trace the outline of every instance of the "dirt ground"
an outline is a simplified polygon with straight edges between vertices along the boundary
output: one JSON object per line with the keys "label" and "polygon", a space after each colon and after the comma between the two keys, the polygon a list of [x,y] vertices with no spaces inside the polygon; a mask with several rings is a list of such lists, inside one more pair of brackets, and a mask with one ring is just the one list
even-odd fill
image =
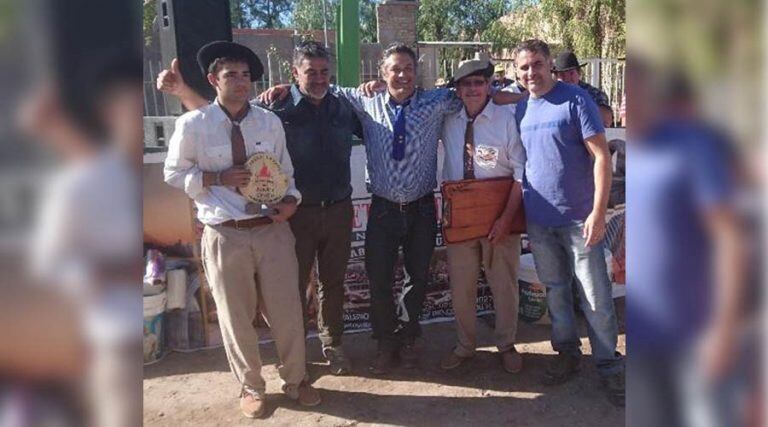
{"label": "dirt ground", "polygon": [[[345,335],[344,346],[353,364],[353,374],[343,377],[331,376],[322,360],[319,341],[313,338],[308,341],[309,372],[314,384],[322,393],[323,403],[316,408],[303,408],[280,393],[274,345],[262,344],[263,375],[267,383],[267,413],[262,419],[248,420],[240,414],[238,403],[239,387],[229,369],[223,348],[189,353],[171,353],[160,362],[144,368],[144,424],[154,426],[238,426],[242,425],[321,426],[369,426],[376,425],[423,426],[481,425],[486,426],[624,426],[624,409],[614,407],[607,401],[596,372],[588,356],[590,349],[583,320],[581,326],[583,349],[582,371],[576,378],[561,386],[546,387],[538,383],[547,363],[554,357],[549,340],[549,326],[520,322],[517,348],[524,356],[524,371],[515,375],[504,372],[492,341],[493,316],[484,316],[478,320],[479,351],[476,357],[456,370],[446,373],[439,368],[440,358],[453,346],[455,336],[452,322],[425,325],[419,345],[421,349],[421,367],[416,370],[396,369],[385,377],[376,377],[369,374],[366,367],[375,350],[375,344],[368,333]],[[619,350],[625,352],[623,298],[616,303],[620,327]]]}

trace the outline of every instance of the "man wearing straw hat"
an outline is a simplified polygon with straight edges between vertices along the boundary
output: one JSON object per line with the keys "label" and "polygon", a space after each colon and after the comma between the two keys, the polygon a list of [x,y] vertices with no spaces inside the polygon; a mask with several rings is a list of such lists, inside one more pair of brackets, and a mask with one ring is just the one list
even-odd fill
{"label": "man wearing straw hat", "polygon": [[494,66],[493,71],[492,80],[491,84],[493,88],[498,89],[502,89],[512,85],[514,81],[506,77],[506,69],[503,63],[499,63]]}
{"label": "man wearing straw hat", "polygon": [[[248,103],[252,82],[261,76],[263,69],[258,57],[247,47],[232,42],[218,41],[203,46],[198,53],[197,59],[210,84],[216,89],[217,97],[213,103],[182,115],[176,122],[176,129],[170,141],[165,167],[165,182],[184,191],[196,202],[199,220],[205,225],[201,243],[203,264],[216,303],[223,341],[230,367],[241,385],[240,408],[245,416],[253,418],[264,414],[265,383],[260,373],[259,336],[253,324],[260,310],[268,319],[280,362],[278,368],[285,394],[306,407],[320,404],[320,395],[307,381],[303,322],[298,288],[285,283],[297,282],[298,270],[293,235],[287,221],[295,212],[301,196],[294,184],[292,163],[286,147],[284,131],[276,115]],[[263,211],[244,196],[252,191],[252,172],[244,166],[259,155],[263,162],[257,177],[276,177],[274,187],[284,187],[286,195]]]}

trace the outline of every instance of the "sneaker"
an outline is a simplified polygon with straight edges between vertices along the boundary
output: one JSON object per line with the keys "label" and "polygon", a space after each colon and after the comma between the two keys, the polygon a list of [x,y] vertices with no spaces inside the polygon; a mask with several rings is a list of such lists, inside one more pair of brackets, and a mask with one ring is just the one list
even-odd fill
{"label": "sneaker", "polygon": [[351,373],[351,366],[341,346],[332,347],[324,347],[322,351],[324,356],[329,363],[330,370],[333,375],[345,375]]}
{"label": "sneaker", "polygon": [[395,361],[394,354],[392,351],[383,350],[379,350],[375,358],[369,366],[369,372],[375,375],[383,375],[389,373]]}
{"label": "sneaker", "polygon": [[440,364],[441,369],[448,371],[448,370],[452,370],[458,367],[466,361],[473,357],[466,357],[460,356],[453,351],[451,351],[448,355],[443,358]]}
{"label": "sneaker", "polygon": [[403,367],[408,369],[412,369],[418,367],[418,362],[419,356],[414,344],[405,344],[400,347],[399,352],[399,356]]}
{"label": "sneaker", "polygon": [[567,381],[580,370],[580,356],[566,353],[559,353],[554,361],[548,366],[542,379],[542,383],[545,385],[556,385],[561,384]]}
{"label": "sneaker", "polygon": [[505,371],[512,374],[519,373],[522,369],[523,365],[523,361],[522,356],[518,353],[514,347],[506,351],[501,353],[502,365]]}
{"label": "sneaker", "polygon": [[613,374],[603,378],[602,380],[608,394],[608,400],[614,405],[620,407],[625,407],[625,377],[623,372]]}
{"label": "sneaker", "polygon": [[244,416],[250,418],[257,418],[263,415],[265,410],[265,406],[264,399],[258,395],[244,390],[240,399],[240,408]]}

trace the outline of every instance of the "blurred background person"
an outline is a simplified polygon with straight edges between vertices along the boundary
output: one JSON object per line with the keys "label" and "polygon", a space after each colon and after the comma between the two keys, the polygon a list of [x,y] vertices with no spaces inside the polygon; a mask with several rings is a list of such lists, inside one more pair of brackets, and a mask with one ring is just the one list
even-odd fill
{"label": "blurred background person", "polygon": [[27,56],[14,66],[28,65],[33,81],[23,95],[18,124],[30,136],[39,141],[46,161],[36,187],[40,190],[39,204],[30,215],[37,218],[33,232],[23,238],[17,252],[28,251],[29,270],[0,303],[0,321],[15,327],[1,329],[0,341],[11,344],[0,348],[0,371],[8,383],[1,389],[0,420],[15,425],[87,425],[132,426],[141,424],[141,282],[140,197],[138,168],[141,163],[142,144],[141,43],[139,4],[131,1],[105,2],[93,0],[56,1],[42,0],[25,4],[24,38]]}
{"label": "blurred background person", "polygon": [[628,360],[628,426],[748,426],[755,417],[754,397],[756,392],[759,307],[747,266],[757,262],[750,238],[744,227],[745,213],[736,202],[744,187],[739,172],[741,164],[726,134],[705,120],[697,103],[697,96],[687,74],[680,68],[658,66],[630,56],[626,74],[627,93],[626,106],[629,165],[627,169],[627,305],[626,312]]}

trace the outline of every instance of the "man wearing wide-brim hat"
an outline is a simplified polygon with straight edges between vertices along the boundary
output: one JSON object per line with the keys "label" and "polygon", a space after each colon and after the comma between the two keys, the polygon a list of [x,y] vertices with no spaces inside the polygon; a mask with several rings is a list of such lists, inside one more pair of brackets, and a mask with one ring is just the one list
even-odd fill
{"label": "man wearing wide-brim hat", "polygon": [[[248,103],[253,81],[261,77],[263,69],[258,57],[247,47],[227,41],[216,41],[203,46],[197,56],[199,65],[217,94],[214,102],[180,116],[170,142],[164,170],[166,183],[185,191],[196,202],[198,218],[205,226],[201,242],[202,255],[206,276],[214,297],[223,341],[230,367],[241,385],[240,407],[245,416],[253,418],[264,414],[265,383],[260,371],[259,337],[253,323],[260,309],[267,314],[280,361],[279,372],[285,393],[306,407],[320,404],[320,395],[306,380],[304,328],[298,287],[285,285],[298,282],[298,269],[293,235],[287,221],[294,213],[301,196],[294,183],[292,166],[281,121],[273,113]],[[259,159],[267,158],[258,173],[259,183],[264,178],[275,177],[273,189],[287,180],[287,194],[281,199],[281,191],[268,211],[259,211],[246,196],[253,192],[252,172],[246,168],[246,160],[259,152]]]}
{"label": "man wearing wide-brim hat", "polygon": [[508,373],[518,373],[522,368],[522,358],[515,348],[518,312],[518,292],[517,272],[520,254],[520,234],[511,234],[512,218],[522,202],[521,182],[525,158],[514,115],[514,106],[491,103],[491,77],[495,68],[486,55],[478,54],[475,59],[462,61],[448,86],[454,87],[464,106],[460,111],[446,115],[443,131],[443,141],[445,152],[443,171],[445,181],[506,177],[515,178],[505,208],[494,224],[488,236],[446,245],[453,305],[456,321],[457,339],[455,347],[441,360],[441,368],[448,370],[456,368],[476,354],[476,311],[477,283],[481,266],[493,293],[496,316],[494,338],[501,357],[502,366]]}
{"label": "man wearing wide-brim hat", "polygon": [[613,120],[613,114],[611,105],[607,94],[603,91],[581,80],[582,74],[582,69],[587,63],[580,63],[575,53],[566,50],[560,53],[555,59],[552,71],[557,80],[576,85],[587,91],[590,96],[598,106],[605,126],[609,126]]}
{"label": "man wearing wide-brim hat", "polygon": [[508,87],[516,82],[506,77],[506,69],[504,64],[499,63],[494,66],[492,78],[491,86],[497,89],[502,89]]}

